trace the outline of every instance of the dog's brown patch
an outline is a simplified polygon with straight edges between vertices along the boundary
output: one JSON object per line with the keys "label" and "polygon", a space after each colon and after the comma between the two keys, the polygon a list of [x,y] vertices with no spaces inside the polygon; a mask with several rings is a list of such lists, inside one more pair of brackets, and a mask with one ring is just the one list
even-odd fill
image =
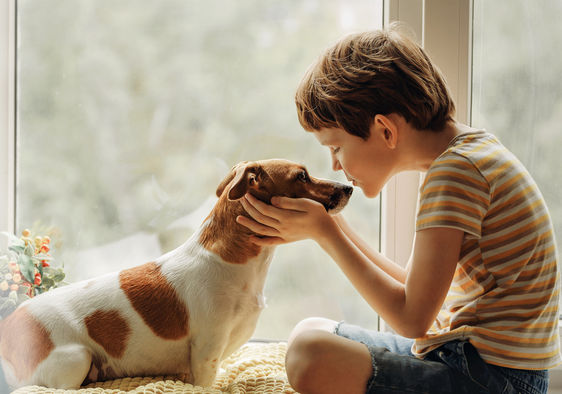
{"label": "dog's brown patch", "polygon": [[18,309],[10,315],[1,323],[0,332],[0,351],[2,358],[10,363],[15,371],[16,379],[20,381],[28,380],[32,375],[39,363],[48,357],[54,346],[49,334],[44,326],[30,314],[26,306]]}
{"label": "dog's brown patch", "polygon": [[113,310],[107,311],[97,310],[85,318],[85,324],[87,328],[88,334],[94,341],[104,348],[109,355],[115,358],[121,358],[124,354],[131,330],[128,323],[117,310]]}
{"label": "dog's brown patch", "polygon": [[119,275],[120,286],[135,309],[154,333],[161,338],[174,340],[187,336],[189,327],[188,323],[189,319],[187,307],[178,296],[176,291],[161,272],[160,266],[152,262],[136,267],[121,271]]}
{"label": "dog's brown patch", "polygon": [[224,194],[218,201],[209,217],[209,222],[203,229],[199,238],[199,241],[204,248],[221,257],[223,261],[235,264],[244,264],[250,259],[259,255],[261,251],[261,247],[249,241],[250,231],[236,222],[237,215],[247,215],[239,202],[229,201]]}

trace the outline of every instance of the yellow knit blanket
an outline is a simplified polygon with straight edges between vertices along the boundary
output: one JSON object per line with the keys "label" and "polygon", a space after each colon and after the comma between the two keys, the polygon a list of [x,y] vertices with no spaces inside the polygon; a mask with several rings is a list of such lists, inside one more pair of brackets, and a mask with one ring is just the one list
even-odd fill
{"label": "yellow knit blanket", "polygon": [[183,376],[169,376],[126,378],[103,382],[93,383],[79,390],[58,390],[35,386],[29,386],[16,390],[12,394],[39,394],[55,393],[59,394],[122,393],[186,393],[216,394],[229,393],[235,394],[266,393],[296,393],[289,384],[287,380],[284,364],[284,359],[287,347],[286,343],[248,343],[222,362],[220,371],[214,385],[210,388],[197,387],[182,381]]}

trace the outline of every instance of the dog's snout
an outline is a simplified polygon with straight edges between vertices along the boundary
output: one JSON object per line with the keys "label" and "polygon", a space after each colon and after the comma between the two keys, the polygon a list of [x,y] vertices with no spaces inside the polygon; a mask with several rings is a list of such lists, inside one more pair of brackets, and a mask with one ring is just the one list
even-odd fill
{"label": "dog's snout", "polygon": [[351,196],[353,192],[353,187],[345,185],[344,187],[343,185],[343,191],[346,196]]}

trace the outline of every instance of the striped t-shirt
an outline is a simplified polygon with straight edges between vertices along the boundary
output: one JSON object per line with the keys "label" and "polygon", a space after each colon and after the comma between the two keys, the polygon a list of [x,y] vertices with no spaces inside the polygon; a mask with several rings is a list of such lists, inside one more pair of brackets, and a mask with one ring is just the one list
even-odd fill
{"label": "striped t-shirt", "polygon": [[552,223],[543,198],[534,181],[522,164],[492,135],[482,131],[457,136],[443,153],[431,165],[421,188],[420,205],[415,230],[433,227],[449,227],[465,231],[459,260],[447,298],[433,326],[425,336],[416,340],[412,350],[416,355],[421,357],[445,342],[467,338],[478,350],[482,358],[490,364],[519,369],[548,369],[560,363],[558,324],[559,293],[560,289],[556,247]]}

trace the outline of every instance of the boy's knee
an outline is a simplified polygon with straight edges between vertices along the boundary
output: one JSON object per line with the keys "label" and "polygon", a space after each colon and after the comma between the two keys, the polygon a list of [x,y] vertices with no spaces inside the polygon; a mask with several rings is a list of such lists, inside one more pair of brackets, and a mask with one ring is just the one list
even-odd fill
{"label": "boy's knee", "polygon": [[314,392],[314,388],[318,387],[318,379],[322,379],[321,375],[323,371],[322,362],[323,354],[327,347],[326,338],[325,339],[326,332],[323,330],[306,330],[294,337],[287,351],[286,358],[286,370],[289,381],[293,388],[299,392],[308,393]]}
{"label": "boy's knee", "polygon": [[290,347],[295,338],[305,332],[312,330],[320,330],[328,332],[334,332],[337,322],[329,319],[317,317],[311,317],[303,320],[298,323],[294,328],[289,336],[288,343]]}

